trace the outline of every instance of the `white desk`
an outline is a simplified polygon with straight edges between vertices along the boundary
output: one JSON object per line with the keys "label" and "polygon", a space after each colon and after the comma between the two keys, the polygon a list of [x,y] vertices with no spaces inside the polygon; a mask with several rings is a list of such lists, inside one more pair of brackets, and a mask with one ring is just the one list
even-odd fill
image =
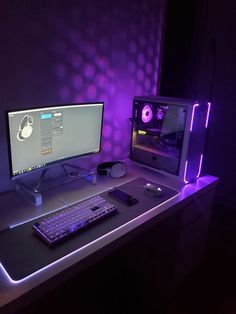
{"label": "white desk", "polygon": [[[178,222],[179,236],[179,256],[176,260],[176,276],[175,281],[178,282],[200,261],[203,255],[207,239],[207,234],[210,216],[210,210],[214,197],[214,193],[218,182],[217,178],[210,176],[203,176],[193,183],[185,186],[176,181],[170,179],[161,175],[156,172],[130,164],[128,168],[128,172],[125,177],[118,179],[112,179],[108,177],[99,177],[96,185],[92,185],[81,180],[47,191],[44,195],[44,201],[42,206],[38,207],[34,207],[15,193],[8,193],[1,196],[0,215],[1,227],[15,225],[38,217],[57,208],[63,207],[65,202],[72,203],[86,198],[95,194],[101,193],[113,187],[129,182],[135,178],[140,177],[165,185],[180,192],[177,196],[162,204],[149,210],[142,215],[98,238],[94,241],[83,247],[81,247],[52,264],[19,281],[13,281],[8,275],[3,267],[0,267],[0,306],[6,308],[13,305],[23,298],[26,303],[28,293],[32,299],[32,291],[50,282],[50,287],[53,288],[53,280],[58,283],[63,281],[60,275],[68,270],[78,266],[78,271],[83,269],[86,265],[95,261],[94,255],[99,252],[103,255],[107,254],[106,249],[111,250],[112,244],[118,243],[120,238],[131,232],[133,232],[141,226],[145,226],[149,221],[155,221],[155,224],[159,224],[176,213],[182,213]],[[189,235],[193,236],[194,231],[197,237],[201,234],[200,238],[195,241],[199,246],[197,255],[189,258],[188,252],[190,248]],[[202,229],[201,233],[197,233],[198,228]],[[90,256],[93,256],[92,260],[88,260]],[[182,258],[187,255],[188,258]],[[73,275],[72,271],[69,276]]]}

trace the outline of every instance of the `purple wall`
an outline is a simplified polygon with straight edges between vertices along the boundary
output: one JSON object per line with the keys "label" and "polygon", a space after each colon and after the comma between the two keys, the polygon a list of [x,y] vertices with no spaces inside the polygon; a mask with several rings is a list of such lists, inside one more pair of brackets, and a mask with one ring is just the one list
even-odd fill
{"label": "purple wall", "polygon": [[6,2],[0,4],[0,75],[1,79],[0,90],[1,113],[0,122],[2,130],[0,138],[0,151],[1,155],[0,174],[0,191],[7,190],[12,186],[8,178],[8,168],[4,110],[54,104],[100,100],[105,102],[105,113],[102,148],[102,153],[95,157],[83,159],[83,166],[93,167],[97,163],[101,161],[122,159],[128,156],[130,136],[130,127],[128,119],[131,114],[132,99],[134,95],[143,95],[156,94],[158,86],[162,28],[164,12],[164,0],[108,1],[82,1],[63,0],[59,1],[50,1],[46,4],[39,1]]}

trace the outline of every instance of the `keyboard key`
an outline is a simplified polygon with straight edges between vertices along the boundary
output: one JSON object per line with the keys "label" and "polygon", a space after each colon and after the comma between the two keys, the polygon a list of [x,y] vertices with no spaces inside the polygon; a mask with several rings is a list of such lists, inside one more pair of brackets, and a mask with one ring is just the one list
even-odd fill
{"label": "keyboard key", "polygon": [[118,208],[116,206],[109,202],[99,195],[96,195],[86,200],[75,203],[49,215],[33,225],[33,229],[40,238],[42,239],[50,246],[60,242],[84,228],[99,220],[104,218],[113,213],[117,211]]}

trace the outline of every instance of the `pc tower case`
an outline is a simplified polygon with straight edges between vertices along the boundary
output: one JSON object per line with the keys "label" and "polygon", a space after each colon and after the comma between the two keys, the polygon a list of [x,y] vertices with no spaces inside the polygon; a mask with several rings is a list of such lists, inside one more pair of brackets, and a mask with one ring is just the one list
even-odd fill
{"label": "pc tower case", "polygon": [[165,174],[176,177],[184,183],[192,182],[200,176],[204,153],[205,141],[211,104],[208,102],[198,102],[190,100],[164,97],[150,96],[139,96],[133,98],[132,129],[130,153],[130,159],[134,161],[155,169]]}

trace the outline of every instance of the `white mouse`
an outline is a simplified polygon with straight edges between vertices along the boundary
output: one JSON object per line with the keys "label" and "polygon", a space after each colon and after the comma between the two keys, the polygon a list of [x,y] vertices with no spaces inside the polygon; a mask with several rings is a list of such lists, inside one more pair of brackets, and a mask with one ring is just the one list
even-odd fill
{"label": "white mouse", "polygon": [[162,188],[154,184],[148,183],[144,186],[144,189],[146,193],[146,194],[157,197],[163,196],[163,192]]}

